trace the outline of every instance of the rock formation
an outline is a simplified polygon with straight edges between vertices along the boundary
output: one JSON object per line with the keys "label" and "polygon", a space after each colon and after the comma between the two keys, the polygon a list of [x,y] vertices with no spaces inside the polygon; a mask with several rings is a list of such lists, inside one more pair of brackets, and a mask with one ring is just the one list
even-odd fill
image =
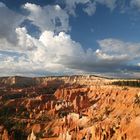
{"label": "rock formation", "polygon": [[[116,79],[108,79],[100,77],[90,76],[74,76],[70,77],[57,77],[35,78],[30,78],[30,80],[25,78],[18,78],[21,80],[11,80],[11,84],[9,78],[1,78],[0,81],[0,140],[16,140],[19,136],[23,139],[34,140],[40,139],[41,140],[80,140],[84,139],[89,140],[140,140],[140,133],[139,135],[140,128],[140,88],[129,87],[125,87],[114,85],[109,84]],[[21,86],[26,80],[30,81],[25,87]],[[13,86],[14,83],[17,86]],[[31,83],[35,83],[34,85]]]}

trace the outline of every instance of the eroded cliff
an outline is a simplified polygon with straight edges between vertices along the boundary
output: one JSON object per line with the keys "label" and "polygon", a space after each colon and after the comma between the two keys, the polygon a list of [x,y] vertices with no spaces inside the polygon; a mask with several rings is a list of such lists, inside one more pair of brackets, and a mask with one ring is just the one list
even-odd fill
{"label": "eroded cliff", "polygon": [[18,140],[22,140],[26,139],[30,140],[34,139],[47,140],[76,140],[74,139],[81,140],[85,139],[89,140],[140,140],[140,133],[139,135],[140,128],[140,88],[126,87],[111,85],[112,80],[99,77],[91,76],[74,76],[70,77],[57,77],[37,78],[27,79],[29,82],[25,87],[21,86],[11,86],[14,84],[24,83],[26,79],[23,80],[18,80],[12,84],[5,83],[1,82],[0,93],[0,139]]}

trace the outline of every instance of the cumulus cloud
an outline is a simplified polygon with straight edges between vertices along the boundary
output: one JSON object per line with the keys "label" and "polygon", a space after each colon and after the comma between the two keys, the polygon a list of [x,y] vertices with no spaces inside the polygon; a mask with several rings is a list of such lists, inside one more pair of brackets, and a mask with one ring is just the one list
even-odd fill
{"label": "cumulus cloud", "polygon": [[[32,37],[31,36],[29,40],[29,36],[25,30],[25,28],[18,28],[17,30],[22,33],[19,34],[20,38],[19,42],[21,46],[25,44],[20,42],[21,41],[22,42],[22,40],[26,40],[27,44],[26,43],[25,46],[26,46],[35,42],[33,51],[28,49],[27,51],[18,52],[15,54],[10,55],[6,53],[5,55],[1,55],[1,66],[0,64],[1,75],[4,71],[4,74],[8,73],[11,74],[24,74],[28,73],[28,75],[32,73],[33,75],[34,73],[39,74],[40,72],[47,73],[60,73],[58,74],[65,73],[71,73],[75,71],[66,67],[60,60],[62,58],[66,58],[66,56],[72,57],[72,56],[76,55],[77,51],[81,51],[80,48],[79,44],[71,40],[70,36],[64,33],[65,32],[61,32],[57,35],[54,35],[54,32],[50,31],[45,31],[41,34],[40,39],[36,39]],[[6,69],[5,73],[4,69]]]}
{"label": "cumulus cloud", "polygon": [[[70,74],[85,73],[89,72],[90,73],[94,72],[99,73],[108,73],[108,74],[116,72],[118,73],[123,72],[133,72],[138,73],[140,70],[139,63],[138,61],[135,65],[134,61],[140,59],[140,43],[136,43],[126,42],[119,40],[110,38],[98,41],[99,48],[94,51],[92,48],[85,50],[79,42],[74,41],[71,37],[67,32],[69,27],[69,17],[63,9],[58,5],[54,6],[47,6],[43,7],[33,4],[28,3],[24,5],[24,9],[30,14],[23,18],[31,20],[34,25],[38,26],[41,31],[40,37],[36,38],[30,35],[25,27],[19,27],[20,22],[13,21],[13,25],[9,25],[10,27],[9,29],[8,25],[4,25],[11,31],[12,32],[6,31],[7,33],[0,37],[0,75],[26,75],[34,76],[32,75],[61,74]],[[13,16],[16,19],[19,15],[15,13],[12,15],[8,11],[12,12],[4,4],[0,4],[0,8],[6,9],[6,11],[1,14],[0,12],[0,16],[6,12],[7,12],[9,16]],[[8,37],[13,35],[16,39],[15,45],[10,41],[10,37]],[[58,17],[61,23],[61,26],[55,23],[55,19]],[[89,15],[94,11],[87,11]],[[87,1],[83,1],[83,3],[87,3]],[[10,17],[6,20],[10,21]],[[4,21],[6,19],[3,15]],[[0,24],[2,31],[2,26],[4,26]],[[7,35],[9,32],[9,36]]]}
{"label": "cumulus cloud", "polygon": [[[125,72],[138,72],[140,69],[139,65],[133,65],[129,63],[139,57],[140,49],[140,44],[135,44],[114,39],[107,39],[98,41],[99,45],[99,49],[95,51],[88,49],[85,51],[79,43],[72,40],[70,35],[66,34],[65,32],[61,32],[58,34],[56,34],[52,31],[43,31],[39,39],[34,38],[28,35],[24,27],[16,29],[21,33],[17,35],[21,36],[21,40],[24,39],[27,44],[22,43],[19,45],[26,45],[34,44],[34,49],[29,50],[29,49],[25,52],[18,52],[18,54],[10,56],[6,54],[7,55],[0,57],[2,58],[0,68],[1,74],[6,67],[7,73],[20,74],[36,74],[40,75],[40,71],[44,74],[52,73],[53,74],[58,74],[77,73],[81,72],[85,73],[90,72],[102,73]],[[119,51],[120,48],[123,51]],[[12,70],[10,68],[12,64]]]}
{"label": "cumulus cloud", "polygon": [[94,2],[90,3],[92,2],[89,2],[86,7],[86,8],[83,9],[85,13],[86,12],[89,16],[92,16],[96,11],[96,3]]}
{"label": "cumulus cloud", "polygon": [[95,0],[96,2],[104,5],[110,9],[111,10],[113,10],[116,6],[116,4],[117,0]]}
{"label": "cumulus cloud", "polygon": [[75,10],[77,5],[80,4],[86,4],[90,2],[90,0],[64,0],[64,2],[66,5],[66,10],[67,10],[69,14],[74,15],[76,15]]}
{"label": "cumulus cloud", "polygon": [[16,27],[15,33],[16,31],[17,41],[17,46],[20,50],[24,51],[23,50],[25,51],[35,49],[36,39],[30,36],[27,32],[26,28],[24,27],[20,28],[19,26],[17,29]]}
{"label": "cumulus cloud", "polygon": [[[16,35],[15,30],[18,25],[20,25],[20,23],[24,20],[24,16],[21,15],[14,12],[6,7],[6,5],[0,2],[0,20],[1,18],[0,25],[0,46],[1,44],[0,48],[3,47],[2,44],[5,44],[4,42],[6,41],[14,43],[16,42]],[[7,46],[8,46],[8,45],[5,45]],[[6,43],[7,44],[9,43]]]}
{"label": "cumulus cloud", "polygon": [[140,0],[131,0],[130,3],[130,5],[131,7],[140,9]]}
{"label": "cumulus cloud", "polygon": [[10,41],[9,41],[5,38],[0,38],[0,51],[16,52],[20,52],[18,53],[29,51],[33,49],[35,49],[35,44],[37,43],[36,39],[31,37],[27,32],[26,28],[24,26],[23,28],[17,27],[15,30],[15,32],[13,32],[10,33],[11,37],[13,33],[14,33],[14,38],[16,39],[15,43],[13,43]]}
{"label": "cumulus cloud", "polygon": [[61,8],[59,5],[50,6],[50,5],[42,7],[38,5],[29,3],[27,3],[22,7],[29,12],[29,16],[28,14],[27,19],[28,19],[35,25],[41,29],[41,31],[47,30],[59,32],[62,31],[66,31],[66,33],[69,29],[70,31],[69,22],[69,17],[67,13],[62,9]]}
{"label": "cumulus cloud", "polygon": [[108,54],[112,54],[114,56],[118,55],[118,57],[123,54],[125,56],[129,59],[127,60],[132,60],[140,57],[140,43],[139,43],[123,42],[123,41],[115,39],[114,39],[108,38],[110,39],[106,39],[98,41],[98,42],[100,46],[102,51]]}
{"label": "cumulus cloud", "polygon": [[140,69],[135,62],[135,61],[140,59],[140,43],[123,42],[123,41],[115,39],[106,39],[98,41],[100,48],[97,52],[101,59],[102,57],[109,62],[111,61],[111,63],[115,64],[117,67],[117,69],[128,71],[140,71]]}
{"label": "cumulus cloud", "polygon": [[3,8],[1,7],[6,7],[6,5],[4,3],[0,2],[0,7]]}
{"label": "cumulus cloud", "polygon": [[84,12],[88,14],[89,16],[93,15],[96,11],[97,6],[98,4],[103,5],[104,5],[112,11],[116,6],[116,4],[117,0],[93,0],[95,1],[89,0],[65,0],[64,2],[66,6],[65,10],[69,12],[68,13],[75,16],[76,14],[75,12],[77,5],[83,5],[83,8],[82,8]]}

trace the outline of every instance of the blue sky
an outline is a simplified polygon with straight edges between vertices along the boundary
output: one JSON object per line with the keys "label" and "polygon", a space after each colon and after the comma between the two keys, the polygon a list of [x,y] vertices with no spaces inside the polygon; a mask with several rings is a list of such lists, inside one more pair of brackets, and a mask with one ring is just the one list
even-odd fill
{"label": "blue sky", "polygon": [[0,0],[0,20],[1,18],[0,27],[0,76],[14,75],[31,76],[59,75],[76,74],[96,74],[121,77],[140,77],[140,0],[66,0],[13,0],[15,1],[7,0]]}

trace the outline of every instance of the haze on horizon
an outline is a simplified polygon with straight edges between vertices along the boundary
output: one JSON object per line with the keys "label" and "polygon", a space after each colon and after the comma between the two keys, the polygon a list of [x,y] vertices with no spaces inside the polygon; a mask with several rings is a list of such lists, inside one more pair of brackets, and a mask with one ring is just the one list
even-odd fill
{"label": "haze on horizon", "polygon": [[24,0],[20,1],[16,0],[13,1],[9,0],[0,0],[0,76],[8,76],[12,75],[31,76],[60,75],[79,74],[95,74],[119,77],[133,77],[140,78],[140,0],[47,0],[49,1],[41,0]]}

